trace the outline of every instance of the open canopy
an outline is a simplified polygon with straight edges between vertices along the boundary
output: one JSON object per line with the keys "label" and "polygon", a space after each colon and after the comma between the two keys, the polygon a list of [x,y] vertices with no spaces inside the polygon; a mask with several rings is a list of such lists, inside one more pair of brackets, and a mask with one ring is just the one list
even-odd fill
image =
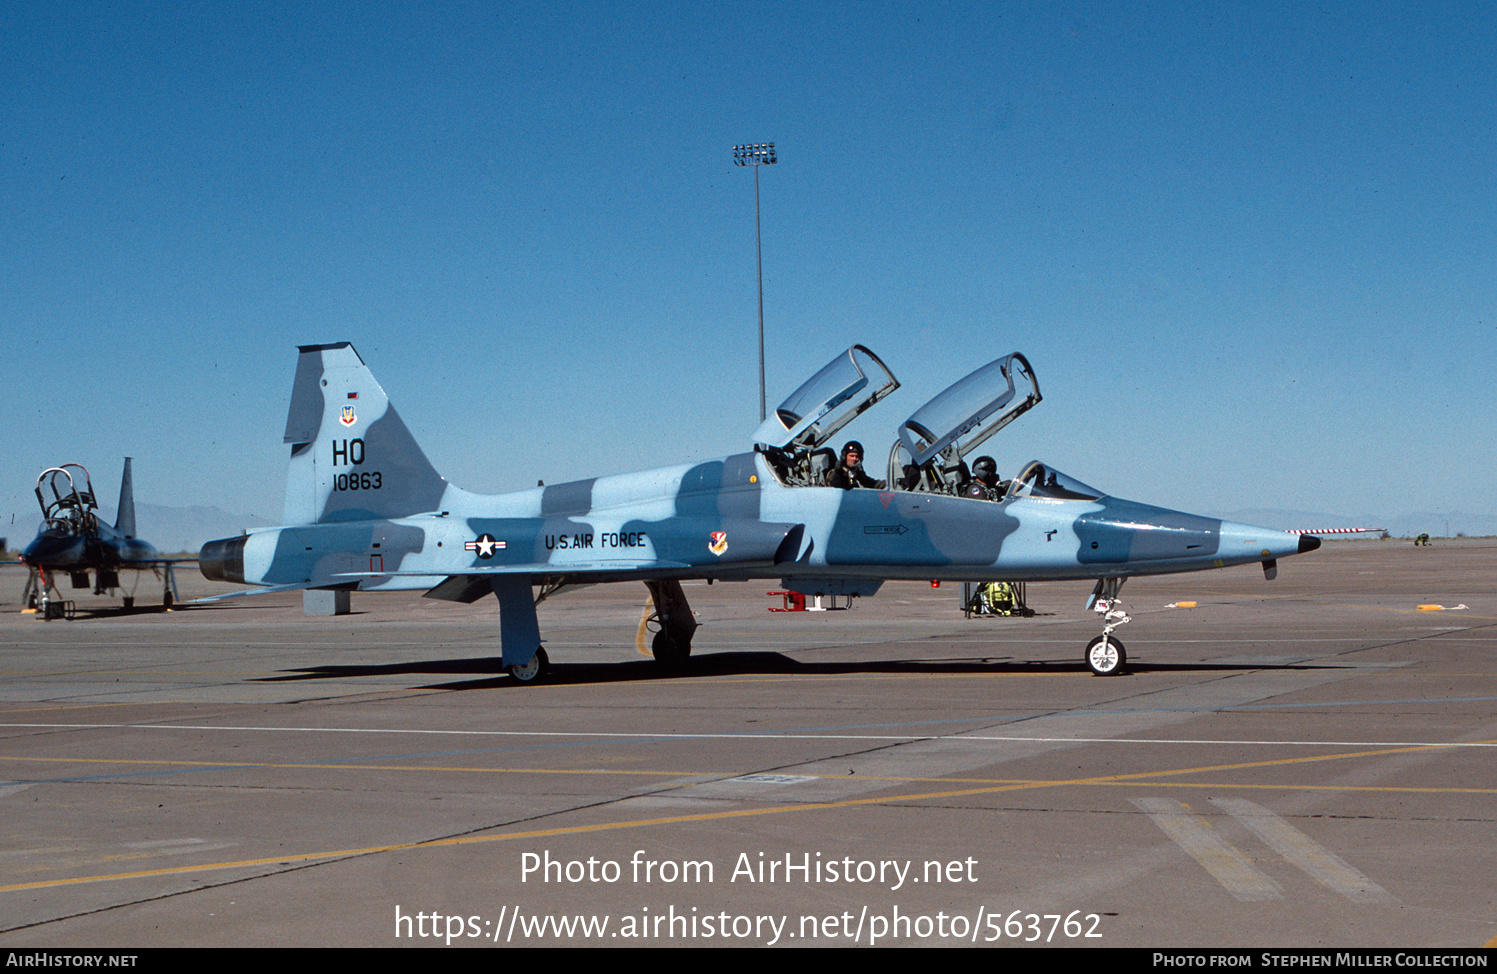
{"label": "open canopy", "polygon": [[[900,426],[898,434],[911,463],[921,466],[945,452],[947,463],[959,461],[987,439],[1040,401],[1041,395],[1032,369],[1022,354],[1015,352],[982,366],[935,396]],[[1021,384],[1025,394],[1020,399]]]}
{"label": "open canopy", "polygon": [[792,451],[817,449],[861,413],[898,388],[899,382],[875,354],[861,345],[854,345],[831,361],[782,403],[754,434],[754,443]]}

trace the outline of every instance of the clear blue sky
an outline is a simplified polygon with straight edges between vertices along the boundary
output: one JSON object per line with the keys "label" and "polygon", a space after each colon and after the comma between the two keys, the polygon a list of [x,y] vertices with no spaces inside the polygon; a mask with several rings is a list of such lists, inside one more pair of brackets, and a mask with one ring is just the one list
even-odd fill
{"label": "clear blue sky", "polygon": [[1413,510],[1497,512],[1497,406],[1497,9],[1488,4],[1308,3],[868,3],[12,3],[0,17],[0,239],[5,401],[0,428],[0,514],[32,513],[31,482],[43,466],[80,460],[112,501],[123,454],[135,456],[138,499],[279,518],[287,448],[280,443],[297,344],[352,340],[447,478],[482,492],[708,458],[744,448],[757,422],[753,176],[730,160],[736,142],[775,141],[780,164],[762,171],[769,398],[776,402],[838,350],[859,341],[881,354],[905,385],[854,430],[880,458],[903,417],[974,366],[1017,348],[1033,361],[1047,400],[993,442],[1003,473],[1037,457],[1118,496],[1203,512],[1266,506],[1372,515]]}

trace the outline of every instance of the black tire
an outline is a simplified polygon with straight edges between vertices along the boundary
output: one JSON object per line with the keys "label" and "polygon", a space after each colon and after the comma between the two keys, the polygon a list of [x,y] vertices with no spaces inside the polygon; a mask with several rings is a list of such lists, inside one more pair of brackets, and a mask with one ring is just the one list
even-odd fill
{"label": "black tire", "polygon": [[690,655],[690,642],[675,640],[666,630],[662,630],[655,635],[652,641],[652,655],[657,662],[665,666],[676,666],[684,662]]}
{"label": "black tire", "polygon": [[[1099,635],[1088,643],[1085,655],[1085,661],[1095,676],[1114,676],[1122,672],[1126,664],[1126,651],[1122,642],[1115,637]],[[1104,639],[1107,644],[1103,649]]]}
{"label": "black tire", "polygon": [[518,684],[529,684],[537,682],[543,678],[549,669],[549,660],[544,648],[538,648],[533,658],[529,663],[521,665],[512,665],[507,668],[509,674]]}

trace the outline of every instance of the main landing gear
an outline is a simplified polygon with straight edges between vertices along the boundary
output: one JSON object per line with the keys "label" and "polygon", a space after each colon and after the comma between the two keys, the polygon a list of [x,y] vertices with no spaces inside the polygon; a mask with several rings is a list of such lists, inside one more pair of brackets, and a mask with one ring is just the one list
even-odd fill
{"label": "main landing gear", "polygon": [[[549,656],[540,645],[540,634],[530,580],[522,575],[494,575],[487,583],[499,601],[504,669],[517,684],[527,685],[543,680],[549,669]],[[680,582],[673,579],[644,581],[650,592],[654,610],[647,623],[656,629],[652,644],[653,655],[660,664],[667,667],[679,666],[689,657],[692,639],[697,625]],[[470,601],[480,596],[483,589],[479,587],[458,597],[458,601]],[[542,598],[554,591],[543,586]],[[537,647],[532,654],[527,651],[533,646]]]}
{"label": "main landing gear", "polygon": [[658,663],[666,667],[681,666],[690,655],[691,643],[697,624],[681,585],[676,579],[663,580],[645,580],[654,608],[651,618],[647,620],[647,625],[659,625],[651,644],[652,654]]}
{"label": "main landing gear", "polygon": [[[528,577],[523,575],[495,575],[490,578],[488,584],[498,599],[500,611],[502,660],[503,667],[518,684],[531,684],[543,678],[549,668],[549,658],[542,647],[531,583]],[[532,654],[529,647],[536,647]]]}
{"label": "main landing gear", "polygon": [[512,665],[506,667],[508,673],[517,682],[523,684],[533,683],[543,678],[549,669],[549,660],[548,656],[543,648],[537,648],[534,656],[526,664]]}
{"label": "main landing gear", "polygon": [[1125,645],[1111,634],[1116,629],[1132,620],[1122,608],[1119,593],[1127,578],[1105,578],[1099,579],[1089,601],[1089,607],[1103,616],[1106,624],[1101,635],[1094,638],[1088,643],[1085,654],[1085,662],[1096,676],[1110,676],[1122,673],[1127,661]]}

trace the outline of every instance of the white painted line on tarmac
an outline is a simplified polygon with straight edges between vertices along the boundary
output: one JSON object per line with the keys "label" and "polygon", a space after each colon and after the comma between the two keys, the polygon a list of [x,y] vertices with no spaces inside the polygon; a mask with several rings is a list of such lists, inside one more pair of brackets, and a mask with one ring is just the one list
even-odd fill
{"label": "white painted line on tarmac", "polygon": [[1190,812],[1188,807],[1177,801],[1161,798],[1132,799],[1133,804],[1148,815],[1163,832],[1202,866],[1236,899],[1243,902],[1263,901],[1281,898],[1280,889],[1274,881],[1254,867],[1242,853],[1218,835],[1204,819]]}
{"label": "white painted line on tarmac", "polygon": [[1396,899],[1362,873],[1270,811],[1250,801],[1234,798],[1213,798],[1211,802],[1229,813],[1277,853],[1328,888],[1355,902],[1395,904]]}

